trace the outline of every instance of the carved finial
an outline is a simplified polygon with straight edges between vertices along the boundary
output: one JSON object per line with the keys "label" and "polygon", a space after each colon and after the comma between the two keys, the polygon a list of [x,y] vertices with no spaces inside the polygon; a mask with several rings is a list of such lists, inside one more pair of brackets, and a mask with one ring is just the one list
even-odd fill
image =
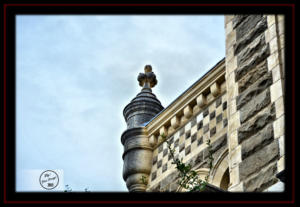
{"label": "carved finial", "polygon": [[157,83],[156,75],[152,72],[152,68],[151,65],[146,65],[144,69],[145,73],[140,73],[138,76],[137,80],[139,81],[139,85],[143,87],[142,90],[146,90],[151,91],[151,87],[152,89]]}

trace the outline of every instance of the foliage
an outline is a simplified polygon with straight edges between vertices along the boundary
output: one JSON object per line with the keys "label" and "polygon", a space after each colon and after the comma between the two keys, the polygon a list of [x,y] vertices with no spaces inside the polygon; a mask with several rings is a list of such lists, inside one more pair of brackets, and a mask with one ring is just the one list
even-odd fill
{"label": "foliage", "polygon": [[205,180],[200,179],[196,171],[192,170],[192,166],[190,164],[186,164],[181,160],[175,157],[174,152],[175,154],[175,149],[171,147],[171,142],[167,140],[166,141],[166,137],[164,134],[160,136],[167,142],[167,143],[170,154],[173,161],[172,164],[176,164],[176,168],[180,173],[180,179],[178,183],[179,185],[185,189],[190,192],[202,191],[205,190],[211,170],[213,166],[213,161],[214,159],[212,155],[212,147],[209,138],[207,141],[209,156],[208,155],[209,161],[209,172],[207,176],[206,175]]}

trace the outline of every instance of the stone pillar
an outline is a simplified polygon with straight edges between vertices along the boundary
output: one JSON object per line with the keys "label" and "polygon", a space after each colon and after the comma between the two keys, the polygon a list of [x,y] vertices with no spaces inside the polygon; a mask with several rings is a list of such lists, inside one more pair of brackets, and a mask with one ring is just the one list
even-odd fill
{"label": "stone pillar", "polygon": [[228,130],[230,182],[229,191],[261,191],[278,181],[275,174],[283,168],[280,159],[284,153],[279,149],[284,147],[284,113],[283,96],[284,64],[283,51],[284,47],[283,19],[279,25],[280,16],[268,15],[233,15],[225,17],[226,45],[226,71],[228,102]]}
{"label": "stone pillar", "polygon": [[145,68],[145,73],[139,73],[138,80],[143,89],[124,109],[123,114],[127,124],[127,130],[121,135],[121,141],[124,146],[123,161],[124,159],[123,172],[123,177],[130,192],[144,191],[146,190],[148,178],[151,171],[152,163],[152,146],[148,138],[146,130],[144,126],[157,114],[163,109],[163,108],[160,102],[152,92],[151,88],[155,86],[157,83],[156,77],[152,70],[151,66],[147,65]]}

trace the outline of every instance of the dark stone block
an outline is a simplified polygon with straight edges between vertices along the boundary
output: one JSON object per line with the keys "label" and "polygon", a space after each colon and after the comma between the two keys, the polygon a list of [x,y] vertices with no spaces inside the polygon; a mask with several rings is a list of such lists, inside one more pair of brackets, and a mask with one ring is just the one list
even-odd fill
{"label": "dark stone block", "polygon": [[[212,143],[211,144],[211,152],[214,153],[216,152],[223,147],[227,145],[227,134],[223,134],[225,135],[220,136],[220,138],[216,139],[217,140]],[[203,149],[204,159],[208,158],[209,152],[208,148]]]}
{"label": "dark stone block", "polygon": [[191,122],[191,127],[195,126],[197,122],[196,119],[196,117],[194,117]]}
{"label": "dark stone block", "polygon": [[245,123],[238,129],[238,137],[239,143],[251,136],[260,130],[269,123],[273,121],[274,120],[276,116],[275,111],[275,107],[273,103],[272,105],[268,106],[268,108],[262,113],[258,115],[253,119],[252,120]]}
{"label": "dark stone block", "polygon": [[197,138],[197,134],[194,134],[191,139],[191,143],[193,143]]}
{"label": "dark stone block", "polygon": [[179,139],[177,139],[174,144],[174,147],[177,147],[179,144]]}
{"label": "dark stone block", "polygon": [[189,145],[185,150],[185,155],[188,155],[191,151],[191,146]]}
{"label": "dark stone block", "polygon": [[269,144],[273,141],[274,138],[273,127],[272,123],[269,124],[257,133],[246,140],[242,142],[241,146],[242,152],[242,160],[258,151],[265,146]]}
{"label": "dark stone block", "polygon": [[205,133],[209,131],[209,124],[206,124],[203,128],[203,133]]}
{"label": "dark stone block", "polygon": [[234,30],[239,24],[245,20],[245,18],[246,18],[250,15],[235,15],[232,21],[232,25]]}
{"label": "dark stone block", "polygon": [[238,26],[236,26],[236,38],[239,39],[246,35],[250,32],[250,29],[255,27],[261,20],[262,22],[263,16],[261,15],[249,15],[240,22]]}
{"label": "dark stone block", "polygon": [[185,143],[182,143],[179,147],[179,152],[183,151],[183,150],[185,147]]}
{"label": "dark stone block", "polygon": [[216,127],[213,127],[210,131],[210,137],[214,136],[216,133]]}
{"label": "dark stone block", "polygon": [[175,183],[175,181],[179,178],[179,174],[178,171],[174,171],[163,179],[162,180],[160,183],[161,185],[161,190],[162,188],[164,189],[167,187],[165,186],[170,186],[170,184]]}
{"label": "dark stone block", "polygon": [[200,137],[198,140],[197,146],[201,145],[203,142],[203,137]]}
{"label": "dark stone block", "polygon": [[262,49],[258,51],[249,59],[244,63],[240,65],[238,65],[238,67],[235,71],[235,80],[238,81],[246,74],[252,69],[257,66],[260,62],[264,61],[270,54],[269,44],[266,44],[266,45],[262,47]]}
{"label": "dark stone block", "polygon": [[277,182],[277,178],[275,177],[277,170],[276,162],[275,164],[271,164],[271,165],[265,168],[264,168],[257,173],[256,176],[251,177],[244,182],[244,188],[246,192],[261,192],[267,188],[271,186]]}
{"label": "dark stone block", "polygon": [[240,180],[243,181],[253,174],[260,171],[263,167],[267,165],[273,161],[277,160],[279,156],[279,150],[278,141],[276,140],[272,140],[274,141],[270,144],[261,149],[255,153],[251,155],[245,159],[239,164]]}
{"label": "dark stone block", "polygon": [[174,136],[173,136],[169,139],[169,143],[172,144],[174,141]]}
{"label": "dark stone block", "polygon": [[251,86],[237,97],[236,100],[237,109],[239,110],[240,108],[254,98],[260,93],[270,86],[272,83],[272,74],[273,73],[269,72],[259,79],[256,83]]}
{"label": "dark stone block", "polygon": [[238,83],[238,87],[239,93],[241,93],[247,89],[247,88],[253,84],[261,77],[265,75],[268,71],[267,64],[267,60],[265,60],[260,63],[254,68],[249,71]]}
{"label": "dark stone block", "polygon": [[211,114],[210,112],[210,119],[211,121],[214,117],[215,119],[215,112],[214,110]]}
{"label": "dark stone block", "polygon": [[248,34],[238,39],[237,40],[236,44],[234,46],[234,53],[235,55],[239,53],[243,48],[247,47],[250,42],[251,42],[256,38],[263,33],[264,33],[268,26],[267,23],[267,18],[265,17],[263,17],[254,27],[250,29]]}
{"label": "dark stone block", "polygon": [[247,47],[247,45],[237,56],[237,64],[240,65],[244,64],[251,58],[259,51],[262,50],[263,47],[266,46],[265,37],[263,32],[259,37],[257,37],[258,39],[253,40],[251,44],[251,47]]}
{"label": "dark stone block", "polygon": [[159,160],[157,164],[157,169],[161,167],[162,165],[162,160]]}
{"label": "dark stone block", "polygon": [[155,178],[156,179],[157,176],[156,171],[152,173],[151,178],[152,182]]}
{"label": "dark stone block", "polygon": [[227,102],[226,100],[223,104],[223,111],[227,109]]}
{"label": "dark stone block", "polygon": [[227,135],[226,133],[224,134],[214,142],[212,144],[212,152],[214,152],[221,148],[221,147],[226,146],[227,142]]}
{"label": "dark stone block", "polygon": [[163,157],[165,157],[168,153],[168,149],[164,149],[163,153]]}
{"label": "dark stone block", "polygon": [[216,122],[218,123],[222,121],[222,114],[219,114],[216,118]]}
{"label": "dark stone block", "polygon": [[240,109],[240,119],[241,123],[243,123],[256,114],[269,104],[271,101],[269,89],[267,89],[261,93],[251,100]]}
{"label": "dark stone block", "polygon": [[180,136],[182,136],[185,132],[185,127],[182,127],[180,130]]}
{"label": "dark stone block", "polygon": [[168,156],[168,161],[172,159],[171,153],[169,153]]}
{"label": "dark stone block", "polygon": [[163,151],[163,144],[161,144],[158,149],[158,153],[159,153]]}
{"label": "dark stone block", "polygon": [[202,120],[198,123],[197,127],[197,130],[200,130],[203,126],[203,120]]}
{"label": "dark stone block", "polygon": [[220,97],[216,99],[216,109],[220,104],[221,106],[222,101],[222,97]]}
{"label": "dark stone block", "polygon": [[201,163],[203,160],[203,151],[201,151],[196,157],[194,163],[195,161],[195,165]]}
{"label": "dark stone block", "polygon": [[190,138],[191,134],[191,132],[192,131],[188,130],[185,135],[185,139],[186,139]]}
{"label": "dark stone block", "polygon": [[153,166],[157,161],[157,156],[154,156],[153,159]]}
{"label": "dark stone block", "polygon": [[229,120],[225,119],[223,121],[223,127],[226,127],[228,123],[228,121]]}
{"label": "dark stone block", "polygon": [[205,111],[204,109],[203,116],[204,117],[205,117],[209,114],[208,107]]}
{"label": "dark stone block", "polygon": [[162,172],[165,172],[167,169],[167,163],[163,165]]}

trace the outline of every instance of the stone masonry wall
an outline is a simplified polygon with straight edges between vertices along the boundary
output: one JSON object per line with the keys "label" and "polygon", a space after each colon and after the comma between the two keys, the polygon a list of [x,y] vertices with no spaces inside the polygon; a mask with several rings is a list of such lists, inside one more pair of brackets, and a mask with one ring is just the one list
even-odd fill
{"label": "stone masonry wall", "polygon": [[284,169],[284,77],[284,34],[283,29],[284,21],[283,16],[271,15],[234,15],[225,17],[226,43],[226,70],[228,101],[228,132],[230,184],[229,191],[262,191],[268,188],[277,182],[276,174]]}
{"label": "stone masonry wall", "polygon": [[[208,104],[196,114],[190,117],[186,124],[178,128],[172,133],[168,134],[167,139],[171,141],[171,147],[175,149],[175,153],[176,157],[183,158],[183,162],[191,164],[193,169],[197,170],[202,180],[206,176],[209,170],[208,161],[208,151],[206,143],[207,139],[211,139],[214,161],[216,162],[221,153],[227,149],[227,126],[228,122],[227,117],[227,103],[226,84],[224,81],[220,86],[220,91],[219,95],[215,97],[210,93],[206,97]],[[176,181],[178,178],[178,172],[175,168],[175,164],[172,164],[172,160],[166,142],[163,142],[155,148],[153,152],[153,159],[151,172],[147,189],[147,191],[178,191],[179,187]]]}

